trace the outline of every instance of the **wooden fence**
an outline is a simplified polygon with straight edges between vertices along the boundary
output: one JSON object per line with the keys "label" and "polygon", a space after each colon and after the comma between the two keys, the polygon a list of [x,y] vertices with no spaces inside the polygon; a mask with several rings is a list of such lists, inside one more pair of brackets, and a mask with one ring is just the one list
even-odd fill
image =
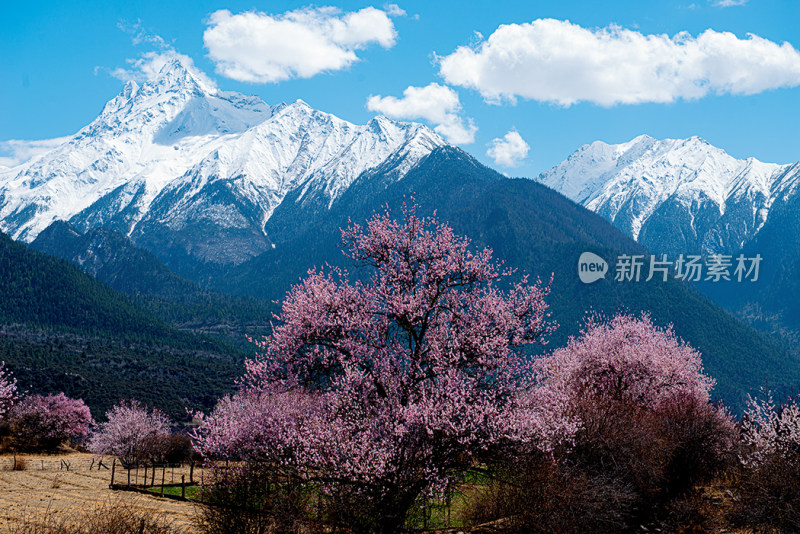
{"label": "wooden fence", "polygon": [[[126,465],[114,459],[111,466],[111,477],[109,487],[115,490],[124,490],[144,492],[152,495],[156,494],[165,497],[187,500],[186,489],[196,485],[195,476],[195,463]],[[164,492],[168,488],[180,488],[180,495],[175,492]]]}
{"label": "wooden fence", "polygon": [[3,458],[0,462],[0,470],[6,470],[15,471],[19,470],[36,471],[87,471],[102,470],[110,472],[112,463],[111,459],[99,457],[87,458],[63,458],[56,456],[45,458],[39,456],[23,455],[11,455],[13,456]]}
{"label": "wooden fence", "polygon": [[[178,500],[203,502],[203,494],[195,488],[203,478],[203,466],[195,463],[173,464],[158,464],[126,465],[115,459],[111,463],[109,488],[113,490],[131,491]],[[454,488],[447,492],[443,499],[424,503],[420,506],[415,506],[408,520],[408,528],[422,532],[439,531],[446,528],[461,527],[461,518],[452,513],[454,508],[454,498],[457,493]],[[239,463],[226,462],[213,466],[222,471],[239,466]],[[271,481],[261,482],[261,486],[279,485],[286,480],[283,476]],[[317,505],[317,513],[324,515],[319,499]],[[192,488],[192,493],[187,492],[187,488]]]}

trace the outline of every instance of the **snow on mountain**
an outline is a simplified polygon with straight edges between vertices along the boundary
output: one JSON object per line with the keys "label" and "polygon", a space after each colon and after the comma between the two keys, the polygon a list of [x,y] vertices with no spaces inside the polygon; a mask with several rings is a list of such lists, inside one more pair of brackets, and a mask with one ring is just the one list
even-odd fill
{"label": "snow on mountain", "polygon": [[[134,238],[175,244],[177,238],[185,253],[206,262],[237,263],[267,247],[270,239],[263,232],[264,224],[288,192],[303,187],[304,197],[313,196],[328,206],[360,175],[392,160],[398,180],[425,155],[446,142],[425,126],[376,117],[364,125],[356,125],[316,110],[301,101],[270,106],[257,97],[218,90],[200,74],[176,60],[166,65],[156,78],[141,85],[129,81],[118,96],[107,103],[98,118],[51,151],[16,167],[0,168],[0,228],[17,239],[31,241],[55,220],[68,220],[83,230],[106,225]],[[242,246],[235,239],[221,247],[228,231],[259,243]]]}
{"label": "snow on mountain", "polygon": [[624,232],[655,252],[674,254],[687,253],[730,253],[739,249],[755,235],[765,223],[776,199],[795,195],[799,178],[797,166],[763,163],[753,158],[739,160],[699,138],[658,140],[644,135],[625,143],[612,145],[598,141],[582,147],[557,166],[541,174],[537,180],[603,216]]}

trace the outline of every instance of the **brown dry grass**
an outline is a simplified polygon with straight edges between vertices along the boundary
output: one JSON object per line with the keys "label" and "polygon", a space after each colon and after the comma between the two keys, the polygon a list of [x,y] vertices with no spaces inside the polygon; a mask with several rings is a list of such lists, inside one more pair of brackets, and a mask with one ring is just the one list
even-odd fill
{"label": "brown dry grass", "polygon": [[[70,453],[55,455],[17,455],[17,461],[24,459],[27,468],[22,471],[12,471],[13,457],[9,455],[0,456],[0,533],[8,532],[13,525],[18,525],[25,521],[40,520],[46,517],[59,517],[74,516],[83,510],[100,507],[111,500],[128,503],[135,507],[163,514],[168,521],[183,530],[191,533],[195,504],[125,491],[113,491],[109,489],[111,473],[107,470],[88,470],[94,456],[84,453]],[[124,470],[117,470],[116,483],[123,483],[127,478]],[[69,471],[61,468],[61,460],[71,463]],[[167,483],[172,473],[167,470]],[[178,477],[184,472],[175,470]],[[111,459],[106,459],[104,463],[111,464]],[[200,476],[196,471],[196,479]]]}
{"label": "brown dry grass", "polygon": [[[69,522],[70,518],[80,517],[88,511],[89,515],[110,506],[126,509],[140,509],[152,512],[152,517],[161,520],[186,533],[197,532],[194,523],[197,506],[191,503],[125,491],[113,491],[108,488],[111,475],[109,470],[88,470],[94,456],[84,453],[64,453],[56,455],[17,455],[17,463],[24,459],[26,470],[12,471],[13,456],[0,454],[0,534],[12,532],[28,532],[28,529],[19,530],[25,524],[40,523],[47,519],[49,523]],[[731,481],[725,480],[706,485],[699,494],[700,506],[715,528],[704,530],[681,529],[680,534],[695,532],[725,532],[729,534],[751,534],[751,530],[732,528],[725,523],[724,515],[732,504]],[[472,532],[476,534],[502,532],[505,521],[501,520],[472,529],[443,529],[440,533]],[[118,469],[115,482],[124,483],[127,479],[126,472]],[[70,463],[70,470],[60,469],[62,460]],[[175,470],[178,480],[181,474],[188,474],[188,470]],[[195,469],[195,480],[200,478],[200,471]],[[168,469],[166,482],[170,482],[171,473]],[[118,502],[128,506],[117,506]],[[110,465],[110,458],[104,461]],[[160,470],[156,478],[160,480]]]}

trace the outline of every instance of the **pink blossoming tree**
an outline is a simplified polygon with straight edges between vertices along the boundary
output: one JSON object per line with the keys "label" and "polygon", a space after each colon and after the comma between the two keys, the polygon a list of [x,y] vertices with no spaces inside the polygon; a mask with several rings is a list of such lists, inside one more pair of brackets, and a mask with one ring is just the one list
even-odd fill
{"label": "pink blossoming tree", "polygon": [[170,435],[170,421],[164,413],[155,408],[150,409],[135,399],[119,403],[106,413],[107,421],[100,424],[98,430],[91,436],[88,449],[95,454],[113,455],[119,458],[123,463],[130,464],[152,460],[158,453],[159,444],[166,440]]}
{"label": "pink blossoming tree", "polygon": [[9,417],[12,433],[23,447],[38,449],[51,449],[56,447],[66,440],[79,440],[85,437],[88,433],[93,421],[89,407],[80,399],[73,399],[68,397],[63,393],[52,395],[30,395],[25,397],[11,409]]}
{"label": "pink blossoming tree", "polygon": [[550,427],[536,423],[543,414],[535,410],[522,411],[520,390],[531,384],[532,371],[521,351],[528,345],[539,343],[554,329],[544,300],[549,288],[523,279],[515,284],[507,282],[512,273],[493,261],[490,249],[473,252],[467,239],[456,236],[450,227],[403,207],[403,221],[392,220],[388,212],[372,217],[365,229],[355,224],[342,232],[346,255],[359,267],[357,279],[335,268],[326,273],[314,270],[288,293],[273,335],[261,345],[265,353],[248,363],[239,394],[224,400],[196,435],[196,448],[207,457],[268,460],[296,466],[308,476],[318,475],[331,500],[345,497],[359,504],[369,525],[364,529],[382,532],[397,532],[410,508],[421,495],[439,492],[480,454],[498,443]]}

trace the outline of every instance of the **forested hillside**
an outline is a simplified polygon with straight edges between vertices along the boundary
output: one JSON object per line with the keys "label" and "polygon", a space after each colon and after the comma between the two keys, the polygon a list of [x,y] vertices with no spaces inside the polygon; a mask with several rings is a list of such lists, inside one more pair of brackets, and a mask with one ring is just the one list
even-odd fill
{"label": "forested hillside", "polygon": [[219,395],[230,389],[231,379],[240,372],[241,353],[222,342],[176,330],[147,311],[138,307],[125,297],[66,262],[34,251],[0,233],[0,357],[14,373],[23,389],[39,392],[64,391],[70,396],[83,398],[98,417],[120,398],[137,397],[160,407],[175,417],[186,418],[185,407],[210,407]]}

